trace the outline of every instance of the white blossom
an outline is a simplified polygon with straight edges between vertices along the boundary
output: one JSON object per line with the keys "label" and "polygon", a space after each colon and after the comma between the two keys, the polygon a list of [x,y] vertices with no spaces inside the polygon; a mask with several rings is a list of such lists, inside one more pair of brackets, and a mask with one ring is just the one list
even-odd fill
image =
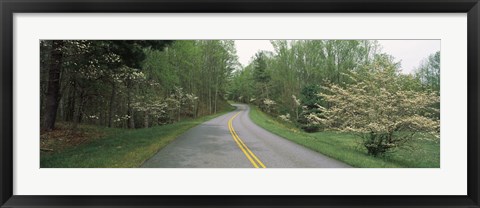
{"label": "white blossom", "polygon": [[298,98],[294,95],[292,95],[293,101],[294,99],[295,106],[300,106],[301,105],[300,100],[301,99],[296,99]]}
{"label": "white blossom", "polygon": [[284,121],[291,122],[290,119],[290,114],[288,113],[284,115],[280,115],[279,118]]}

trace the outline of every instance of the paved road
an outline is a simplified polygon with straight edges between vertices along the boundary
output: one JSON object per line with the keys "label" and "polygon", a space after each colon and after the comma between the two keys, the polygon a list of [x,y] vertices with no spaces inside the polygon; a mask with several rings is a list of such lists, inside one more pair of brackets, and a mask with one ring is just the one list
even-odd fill
{"label": "paved road", "polygon": [[234,104],[237,108],[236,110],[201,124],[191,129],[162,149],[155,155],[144,163],[141,167],[150,168],[257,168],[346,168],[350,166],[313,151],[269,132],[258,126],[251,121],[248,115],[249,109],[248,105],[238,104]]}

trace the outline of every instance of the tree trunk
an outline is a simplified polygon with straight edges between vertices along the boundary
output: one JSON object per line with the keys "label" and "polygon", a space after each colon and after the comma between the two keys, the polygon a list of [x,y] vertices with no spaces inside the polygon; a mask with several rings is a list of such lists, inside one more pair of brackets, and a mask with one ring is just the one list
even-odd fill
{"label": "tree trunk", "polygon": [[128,113],[130,117],[128,119],[129,123],[128,128],[133,129],[135,128],[134,115],[133,109],[130,106],[128,111]]}
{"label": "tree trunk", "polygon": [[68,85],[67,84],[68,88],[66,95],[63,99],[66,100],[66,104],[65,102],[66,107],[64,120],[70,122],[74,120],[75,107],[76,99],[76,85],[77,85],[74,78],[72,79],[71,80],[72,84]]}
{"label": "tree trunk", "polygon": [[212,112],[212,94],[211,89],[209,86],[208,95],[208,104],[209,114],[213,113]]}
{"label": "tree trunk", "polygon": [[62,53],[63,41],[59,40],[53,40],[52,47],[50,63],[50,68],[48,74],[48,82],[46,100],[46,108],[44,118],[45,118],[43,126],[45,130],[49,131],[53,130],[55,124],[56,118],[57,110],[59,103],[60,93],[59,95],[60,87],[60,77],[62,61]]}
{"label": "tree trunk", "polygon": [[65,120],[65,109],[64,98],[60,98],[62,99],[59,99],[59,108],[58,106],[59,113],[59,117],[63,120]]}
{"label": "tree trunk", "polygon": [[198,102],[194,101],[193,106],[193,110],[192,111],[194,115],[194,118],[197,118],[197,112],[198,114],[197,110],[196,105],[197,107],[197,103]]}
{"label": "tree trunk", "polygon": [[179,107],[177,113],[177,122],[181,121],[180,120],[181,111],[181,107]]}
{"label": "tree trunk", "polygon": [[131,106],[131,80],[128,80],[127,87],[128,92],[127,93],[127,100],[128,116],[129,116],[128,121],[128,128],[132,129],[135,128],[134,123],[134,119],[133,110]]}
{"label": "tree trunk", "polygon": [[149,127],[149,112],[147,109],[144,113],[144,127],[147,128]]}
{"label": "tree trunk", "polygon": [[[215,90],[214,97],[215,95],[214,100],[214,112],[212,113],[216,114],[217,110],[218,93],[219,83],[219,75],[215,74]],[[215,70],[214,73],[216,72]]]}
{"label": "tree trunk", "polygon": [[198,101],[195,105],[194,110],[195,108],[195,117],[196,119],[199,115],[199,105]]}
{"label": "tree trunk", "polygon": [[112,84],[112,88],[109,107],[109,114],[108,127],[112,127],[113,122],[113,118],[114,104],[116,91],[115,80],[113,80]]}
{"label": "tree trunk", "polygon": [[82,89],[81,91],[80,94],[80,100],[78,108],[77,119],[76,117],[76,122],[81,123],[82,123],[83,119],[84,112],[84,108],[86,101],[85,97],[85,93]]}
{"label": "tree trunk", "polygon": [[265,85],[265,90],[266,98],[269,99],[269,98],[268,84],[267,83],[263,84]]}
{"label": "tree trunk", "polygon": [[218,113],[217,112],[217,103],[218,99],[217,101],[218,97],[218,88],[217,86],[215,90],[214,105],[214,114]]}

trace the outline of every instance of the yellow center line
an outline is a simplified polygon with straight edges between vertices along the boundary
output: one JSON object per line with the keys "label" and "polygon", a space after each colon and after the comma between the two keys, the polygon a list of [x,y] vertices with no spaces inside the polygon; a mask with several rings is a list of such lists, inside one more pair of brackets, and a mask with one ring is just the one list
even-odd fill
{"label": "yellow center line", "polygon": [[262,168],[266,168],[266,167],[258,158],[247,146],[241,139],[235,131],[232,123],[234,118],[240,114],[240,112],[239,112],[233,116],[233,117],[229,119],[228,123],[228,127],[232,136],[234,140],[242,151],[246,156],[247,158],[252,164],[255,168]]}

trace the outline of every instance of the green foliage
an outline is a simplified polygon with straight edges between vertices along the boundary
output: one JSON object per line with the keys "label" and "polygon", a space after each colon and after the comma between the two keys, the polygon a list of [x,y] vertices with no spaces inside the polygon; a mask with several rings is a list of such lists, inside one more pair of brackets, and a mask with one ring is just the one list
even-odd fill
{"label": "green foliage", "polygon": [[[221,41],[214,40],[196,41],[143,40],[64,40],[61,49],[62,59],[61,63],[62,67],[59,90],[61,95],[58,100],[58,119],[62,121],[91,124],[113,127],[132,128],[147,127],[180,121],[181,119],[213,114],[223,109],[225,101],[226,87],[233,70],[239,66],[233,42],[229,40]],[[44,117],[46,93],[48,83],[47,76],[51,61],[50,53],[52,49],[52,41],[41,41],[41,117]]]}
{"label": "green foliage", "polygon": [[[404,145],[413,138],[420,138],[416,134],[438,133],[440,76],[440,52],[430,55],[418,68],[413,75],[400,74],[398,70],[400,66],[391,55],[381,53],[377,42],[368,40],[279,40],[271,41],[276,52],[259,51],[248,66],[242,67],[238,62],[233,40],[184,40],[180,41],[154,40],[65,40],[55,45],[51,40],[41,40],[40,45],[41,120],[47,115],[58,120],[79,124],[126,128],[141,128],[169,124],[201,116],[214,114],[226,108],[226,99],[255,104],[270,115],[278,117],[308,132],[324,131],[326,127],[337,130],[357,133],[364,138],[365,151],[373,155],[381,155]],[[47,101],[47,91],[49,87],[54,92]],[[57,62],[60,67],[52,68]],[[55,86],[52,80],[59,80]]]}
{"label": "green foliage", "polygon": [[[316,98],[305,99],[301,94],[303,89],[313,86],[323,86],[329,83],[344,84],[351,81],[343,75],[345,72],[361,70],[362,66],[371,63],[377,54],[378,45],[375,41],[357,40],[275,40],[271,42],[275,50],[275,53],[261,52],[257,53],[251,64],[245,67],[242,71],[236,72],[231,83],[228,98],[244,102],[254,103],[265,111],[269,111],[275,115],[290,115],[292,122],[297,123],[310,131],[316,131],[320,127],[307,124],[305,116],[311,111],[316,111],[314,104]],[[276,103],[274,111],[265,105],[265,99],[269,99]],[[298,107],[291,95],[297,96],[301,99],[301,103]],[[326,104],[319,100],[319,104]],[[305,110],[301,106],[308,106]]]}
{"label": "green foliage", "polygon": [[344,87],[333,84],[325,88],[327,92],[318,94],[324,99],[332,105],[328,108],[318,106],[321,111],[319,114],[311,114],[307,117],[311,123],[321,123],[327,126],[331,129],[344,132],[354,133],[365,139],[363,145],[367,149],[369,154],[376,156],[382,155],[403,145],[407,142],[415,138],[414,135],[418,133],[427,133],[439,137],[439,120],[431,117],[431,113],[439,111],[433,105],[439,102],[439,97],[436,93],[412,91],[404,88],[394,67],[373,69],[370,73],[358,76],[356,73],[352,73],[351,78],[355,82]]}
{"label": "green foliage", "polygon": [[[364,138],[363,147],[372,155],[382,155],[404,145],[413,138],[418,138],[413,134],[431,134],[438,135],[439,107],[439,73],[440,53],[433,54],[423,62],[415,74],[401,74],[399,70],[401,63],[395,61],[393,56],[381,52],[377,41],[361,40],[271,40],[275,53],[258,52],[254,58],[252,63],[243,70],[234,74],[229,95],[231,99],[253,103],[269,114],[292,123],[307,132],[322,131],[326,128],[355,133]],[[296,96],[300,97],[300,105],[297,104]]]}
{"label": "green foliage", "polygon": [[263,53],[265,52],[259,52],[255,55],[254,64],[254,71],[253,76],[254,74],[254,80],[259,83],[268,83],[270,80],[271,79],[269,74],[268,74],[266,70],[267,66],[266,59],[266,55]]}
{"label": "green foliage", "polygon": [[321,97],[317,96],[320,91],[320,86],[316,85],[308,85],[303,88],[301,92],[301,97],[302,111],[297,121],[300,126],[304,131],[309,132],[314,132],[318,131],[321,127],[321,125],[319,124],[314,124],[308,121],[307,116],[311,114],[316,114],[320,113],[320,110],[319,110],[317,105],[322,103]]}
{"label": "green foliage", "polygon": [[228,90],[228,98],[231,100],[236,100],[245,103],[251,103],[256,101],[257,99],[255,94],[257,90],[253,81],[254,77],[253,72],[253,65],[249,65],[242,70],[237,70],[233,72],[232,77],[229,83]]}
{"label": "green foliage", "polygon": [[430,90],[434,91],[439,92],[440,88],[440,53],[439,51],[433,54],[432,54],[422,62],[415,72],[415,76],[421,81],[423,87]]}
{"label": "green foliage", "polygon": [[256,103],[262,108],[268,112],[272,111],[272,108],[275,103],[274,101],[269,99],[269,94],[271,77],[267,69],[267,58],[264,52],[258,52],[255,56],[253,63],[254,64],[253,77],[254,85],[257,89],[255,95],[256,99]]}
{"label": "green foliage", "polygon": [[407,146],[400,147],[396,151],[382,157],[371,157],[365,148],[360,148],[359,143],[363,142],[356,136],[348,133],[327,131],[312,133],[306,133],[301,130],[296,128],[293,124],[279,121],[262,112],[257,107],[251,107],[250,117],[256,124],[269,131],[282,137],[330,157],[344,162],[354,167],[365,168],[440,168],[440,144],[436,141],[421,139],[425,135],[415,135],[416,139],[412,140]]}

